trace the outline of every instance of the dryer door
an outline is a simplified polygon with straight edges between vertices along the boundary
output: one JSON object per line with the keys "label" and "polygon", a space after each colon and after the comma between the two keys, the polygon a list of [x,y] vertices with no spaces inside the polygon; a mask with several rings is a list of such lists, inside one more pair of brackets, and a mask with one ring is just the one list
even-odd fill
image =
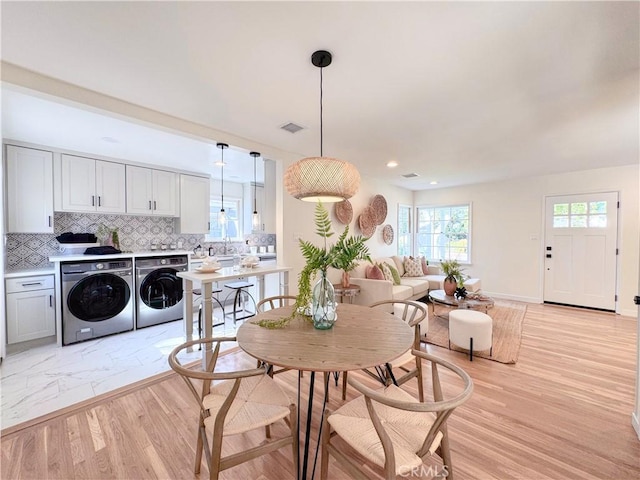
{"label": "dryer door", "polygon": [[159,268],[151,272],[145,276],[141,284],[139,293],[141,301],[150,308],[157,310],[161,310],[173,307],[179,303],[183,297],[183,288],[182,279],[176,276],[177,270],[172,268]]}
{"label": "dryer door", "polygon": [[108,273],[102,273],[89,276],[81,280],[72,287],[67,297],[67,306],[70,313],[79,319],[90,322],[100,322],[115,317],[125,309],[131,297],[131,290],[128,284],[122,277]]}

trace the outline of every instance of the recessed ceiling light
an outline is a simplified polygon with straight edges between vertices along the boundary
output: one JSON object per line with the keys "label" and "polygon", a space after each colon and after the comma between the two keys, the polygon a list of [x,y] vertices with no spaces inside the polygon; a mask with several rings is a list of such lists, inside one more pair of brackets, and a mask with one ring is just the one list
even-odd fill
{"label": "recessed ceiling light", "polygon": [[387,162],[386,166],[390,168],[393,168],[398,166],[398,162],[394,160]]}
{"label": "recessed ceiling light", "polygon": [[439,183],[436,181],[432,181],[431,180],[430,185],[436,185]]}
{"label": "recessed ceiling light", "polygon": [[113,137],[105,136],[106,137],[101,137],[101,141],[102,140],[109,143],[119,143],[119,141]]}
{"label": "recessed ceiling light", "polygon": [[218,161],[215,162],[215,165],[218,166],[225,166],[227,165],[226,162],[223,162],[218,160]]}

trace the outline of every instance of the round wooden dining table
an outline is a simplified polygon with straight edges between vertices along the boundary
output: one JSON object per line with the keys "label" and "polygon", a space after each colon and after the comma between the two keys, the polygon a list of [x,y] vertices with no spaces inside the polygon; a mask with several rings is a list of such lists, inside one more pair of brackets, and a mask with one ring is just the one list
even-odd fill
{"label": "round wooden dining table", "polygon": [[270,329],[256,325],[257,320],[277,320],[290,316],[293,307],[289,306],[260,313],[242,325],[237,332],[237,343],[248,354],[267,363],[300,371],[333,372],[356,370],[385,364],[398,357],[411,348],[415,333],[403,320],[380,309],[348,304],[339,304],[337,308],[338,320],[330,330],[316,330],[310,321],[298,315],[283,328]]}
{"label": "round wooden dining table", "polygon": [[[299,315],[282,328],[269,329],[255,324],[262,320],[278,320],[288,317],[292,311],[292,305],[260,313],[243,324],[237,331],[237,341],[242,350],[265,363],[300,371],[310,371],[309,390],[302,470],[297,466],[297,478],[306,480],[308,463],[311,423],[313,404],[315,372],[342,372],[384,365],[401,355],[413,346],[414,330],[400,318],[379,309],[340,303],[337,307],[337,321],[330,330],[316,330],[310,321]],[[300,376],[299,372],[298,389],[298,416],[300,412]],[[327,398],[328,378],[325,374],[325,405]],[[311,478],[316,471],[314,462]],[[318,447],[321,429],[318,435]]]}

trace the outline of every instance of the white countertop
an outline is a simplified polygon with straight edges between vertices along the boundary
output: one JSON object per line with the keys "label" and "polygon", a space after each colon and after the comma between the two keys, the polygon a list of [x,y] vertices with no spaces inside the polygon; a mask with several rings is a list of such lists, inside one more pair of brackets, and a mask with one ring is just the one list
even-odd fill
{"label": "white countertop", "polygon": [[233,267],[226,267],[221,269],[216,272],[208,273],[202,273],[193,271],[177,272],[176,275],[181,278],[202,283],[209,283],[219,281],[246,277],[263,276],[267,274],[292,271],[292,267],[273,265],[275,266],[258,266],[257,268],[245,269],[238,271],[234,271]]}
{"label": "white countertop", "polygon": [[6,272],[4,276],[6,278],[19,278],[31,276],[37,276],[42,275],[55,274],[55,267],[43,267],[41,268],[36,268],[20,269]]}
{"label": "white countertop", "polygon": [[144,257],[161,257],[181,255],[190,256],[193,252],[190,250],[157,250],[153,251],[142,251],[136,252],[105,255],[58,255],[49,257],[49,261],[54,263],[65,262],[70,262],[92,260],[126,259]]}

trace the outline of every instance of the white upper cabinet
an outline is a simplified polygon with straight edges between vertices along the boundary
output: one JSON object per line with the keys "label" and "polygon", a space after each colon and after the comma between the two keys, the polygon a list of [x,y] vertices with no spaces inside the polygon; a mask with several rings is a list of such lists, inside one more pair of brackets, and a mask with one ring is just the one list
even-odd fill
{"label": "white upper cabinet", "polygon": [[53,233],[53,156],[52,152],[28,148],[6,145],[7,200],[7,231],[11,233]]}
{"label": "white upper cabinet", "polygon": [[177,233],[188,234],[201,234],[209,232],[210,192],[210,178],[180,174],[180,215],[177,221]]}
{"label": "white upper cabinet", "polygon": [[62,211],[117,213],[125,213],[125,165],[118,163],[96,160],[89,158],[63,154],[61,162]]}
{"label": "white upper cabinet", "polygon": [[150,215],[177,216],[177,183],[178,177],[176,173],[146,168],[126,165],[126,212],[132,214]]}

